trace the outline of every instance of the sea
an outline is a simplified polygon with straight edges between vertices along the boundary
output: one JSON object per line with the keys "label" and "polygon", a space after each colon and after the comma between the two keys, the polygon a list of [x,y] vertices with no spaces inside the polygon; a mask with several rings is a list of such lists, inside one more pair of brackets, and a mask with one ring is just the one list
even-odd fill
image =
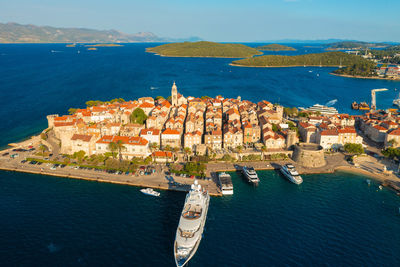
{"label": "sea", "polygon": [[[128,100],[144,96],[169,96],[172,83],[176,82],[179,92],[185,96],[222,96],[258,101],[263,99],[286,106],[307,107],[317,103],[333,105],[342,113],[358,114],[349,108],[353,101],[370,101],[370,89],[385,88],[390,90],[377,93],[378,108],[389,109],[400,88],[400,82],[381,80],[369,80],[338,77],[328,74],[336,68],[318,67],[275,68],[250,68],[229,66],[232,59],[216,58],[184,58],[162,57],[144,52],[145,48],[159,44],[139,43],[116,47],[99,47],[97,51],[88,51],[85,46],[67,47],[63,44],[0,44],[0,148],[5,148],[8,143],[23,140],[47,127],[46,114],[67,114],[67,109],[83,107],[88,100],[108,100],[121,97]],[[333,174],[305,175],[303,184],[299,186],[289,183],[276,171],[259,171],[261,183],[257,188],[247,184],[239,174],[232,173],[235,195],[211,199],[205,231],[197,253],[188,266],[400,266],[400,198],[387,189],[379,190],[375,181],[368,185],[367,177],[341,172]],[[136,187],[1,171],[0,179],[0,266],[174,266],[173,242],[185,196],[182,192],[162,191],[159,198],[144,195]],[[278,52],[283,55],[324,52],[324,47],[314,44],[292,44],[298,51]]]}

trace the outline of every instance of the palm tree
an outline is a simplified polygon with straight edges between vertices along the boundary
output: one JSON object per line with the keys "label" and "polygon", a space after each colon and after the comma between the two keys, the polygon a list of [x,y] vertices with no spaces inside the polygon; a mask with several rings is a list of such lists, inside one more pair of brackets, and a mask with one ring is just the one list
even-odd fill
{"label": "palm tree", "polygon": [[119,160],[121,163],[122,159],[122,152],[121,154],[122,149],[126,149],[125,148],[124,144],[122,140],[118,140],[117,143],[116,143],[119,155]]}
{"label": "palm tree", "polygon": [[114,142],[110,142],[108,145],[108,149],[111,151],[113,159],[115,159],[115,151],[119,150],[118,149],[118,145]]}

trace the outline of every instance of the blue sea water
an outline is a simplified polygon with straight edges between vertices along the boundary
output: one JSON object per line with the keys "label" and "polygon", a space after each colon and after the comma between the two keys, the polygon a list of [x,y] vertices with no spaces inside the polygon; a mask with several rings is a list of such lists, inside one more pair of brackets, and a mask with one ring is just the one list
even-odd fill
{"label": "blue sea water", "polygon": [[[350,79],[329,75],[333,68],[245,68],[228,66],[232,59],[198,58],[168,58],[145,53],[145,48],[156,44],[129,44],[123,47],[100,48],[96,51],[87,51],[84,47],[68,48],[61,44],[41,44],[37,45],[0,45],[0,147],[27,137],[46,128],[46,114],[65,114],[70,107],[82,107],[87,100],[106,100],[118,97],[133,99],[143,96],[168,96],[173,81],[177,82],[179,92],[186,96],[221,95],[257,101],[264,99],[290,106],[307,106],[337,99],[335,106],[342,112],[350,112],[351,101],[369,101],[371,89],[386,87],[391,91],[378,93],[378,107],[389,108],[400,83],[391,81]],[[189,266],[305,266],[316,265],[339,266],[400,266],[400,198],[387,190],[378,191],[375,184],[368,187],[364,177],[342,173],[327,175],[308,175],[301,186],[292,185],[274,172],[260,172],[261,183],[258,189],[248,185],[236,173],[232,174],[236,193],[233,197],[212,198],[205,233],[199,249]],[[177,192],[162,192],[160,199],[142,195],[137,188],[132,187],[0,171],[0,266],[173,266],[172,248],[176,229],[185,194]],[[297,51],[280,53],[293,54],[321,52],[323,48],[296,45]]]}
{"label": "blue sea water", "polygon": [[[368,186],[363,177],[344,173],[329,175],[304,175],[304,183],[299,186],[290,183],[274,171],[259,172],[261,182],[258,188],[246,183],[239,174],[232,173],[235,195],[227,197],[212,198],[204,235],[198,250],[188,266],[400,266],[400,216],[398,209],[400,202],[399,197],[385,189],[379,192],[376,184]],[[0,262],[2,266],[174,266],[173,245],[176,229],[185,196],[182,192],[162,191],[160,199],[141,194],[138,188],[127,186],[9,172],[2,172],[0,178]]]}

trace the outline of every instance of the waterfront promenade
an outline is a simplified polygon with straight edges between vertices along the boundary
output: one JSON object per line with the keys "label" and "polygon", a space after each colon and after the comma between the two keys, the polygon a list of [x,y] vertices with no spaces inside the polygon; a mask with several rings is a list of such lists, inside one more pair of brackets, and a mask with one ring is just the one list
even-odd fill
{"label": "waterfront promenade", "polygon": [[[76,169],[72,166],[67,166],[64,168],[49,169],[53,164],[32,165],[34,164],[24,163],[20,163],[21,159],[12,159],[1,157],[0,160],[0,170],[7,171],[14,171],[51,176],[102,182],[127,185],[141,187],[150,187],[155,189],[179,191],[188,191],[193,181],[193,179],[176,176],[166,175],[164,166],[156,165],[156,173],[149,175],[141,175],[137,176],[130,174],[112,174],[100,171]],[[221,192],[213,180],[204,180],[200,179],[199,182],[206,190],[208,190],[211,196],[221,196]]]}
{"label": "waterfront promenade", "polygon": [[[318,168],[305,168],[290,159],[275,161],[226,162],[211,162],[207,164],[206,175],[209,179],[199,180],[200,184],[209,191],[210,195],[215,196],[222,196],[221,192],[218,186],[216,172],[227,171],[235,171],[239,170],[244,166],[249,166],[253,167],[257,170],[277,170],[284,164],[289,163],[293,164],[301,175],[309,174],[330,173],[337,171],[342,171],[360,174],[378,181],[393,188],[392,184],[400,187],[400,180],[396,174],[398,166],[388,159],[380,160],[368,155],[356,157],[353,165],[346,160],[343,153],[325,154],[326,165]],[[101,182],[115,183],[140,187],[150,187],[156,189],[182,191],[188,191],[194,179],[177,176],[165,175],[168,170],[167,165],[161,164],[155,165],[155,173],[150,175],[114,174],[101,171],[79,169],[74,166],[67,166],[63,168],[49,169],[53,164],[34,165],[27,163],[20,163],[23,159],[34,156],[32,152],[18,152],[19,157],[10,159],[10,155],[14,153],[11,148],[0,151],[0,170],[9,171],[14,171],[53,176]],[[41,139],[37,136],[17,144],[12,144],[16,147],[37,146]],[[9,155],[3,155],[8,151]]]}

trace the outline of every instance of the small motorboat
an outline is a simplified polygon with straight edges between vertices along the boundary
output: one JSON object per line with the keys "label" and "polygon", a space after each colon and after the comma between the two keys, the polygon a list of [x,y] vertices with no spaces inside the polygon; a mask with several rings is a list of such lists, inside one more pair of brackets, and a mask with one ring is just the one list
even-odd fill
{"label": "small motorboat", "polygon": [[156,191],[151,188],[147,188],[139,190],[144,194],[154,196],[158,196],[156,197],[160,196],[160,193]]}

